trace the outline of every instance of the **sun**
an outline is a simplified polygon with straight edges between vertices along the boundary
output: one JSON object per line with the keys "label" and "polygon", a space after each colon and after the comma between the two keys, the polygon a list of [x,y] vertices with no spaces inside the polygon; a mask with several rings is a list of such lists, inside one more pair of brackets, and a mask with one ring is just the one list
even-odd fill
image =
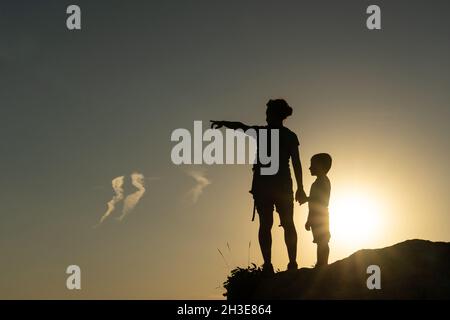
{"label": "sun", "polygon": [[355,249],[372,244],[379,236],[381,232],[380,208],[375,199],[357,191],[351,191],[338,196],[330,202],[330,229],[333,241],[338,245],[342,245],[349,249]]}

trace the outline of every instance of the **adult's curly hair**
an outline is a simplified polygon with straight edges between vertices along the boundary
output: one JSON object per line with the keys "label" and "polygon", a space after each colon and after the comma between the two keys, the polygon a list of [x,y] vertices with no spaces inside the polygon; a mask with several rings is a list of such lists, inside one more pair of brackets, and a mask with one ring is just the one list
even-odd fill
{"label": "adult's curly hair", "polygon": [[267,111],[272,114],[284,120],[286,118],[291,115],[292,115],[293,110],[284,99],[276,99],[274,100],[270,99],[266,105],[267,107]]}

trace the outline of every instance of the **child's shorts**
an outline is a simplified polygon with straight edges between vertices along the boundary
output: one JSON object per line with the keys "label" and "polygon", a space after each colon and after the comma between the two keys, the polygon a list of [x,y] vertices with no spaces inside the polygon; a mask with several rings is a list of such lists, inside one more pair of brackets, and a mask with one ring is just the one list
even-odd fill
{"label": "child's shorts", "polygon": [[327,243],[330,241],[331,235],[329,229],[329,216],[328,214],[326,215],[322,215],[312,220],[315,220],[311,222],[311,227],[313,235],[313,243]]}

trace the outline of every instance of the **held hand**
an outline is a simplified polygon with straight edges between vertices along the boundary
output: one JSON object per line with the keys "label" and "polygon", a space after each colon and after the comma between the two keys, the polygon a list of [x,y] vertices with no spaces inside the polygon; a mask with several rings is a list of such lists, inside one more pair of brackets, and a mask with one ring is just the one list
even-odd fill
{"label": "held hand", "polygon": [[307,221],[305,225],[305,229],[308,231],[310,231],[311,227],[309,221]]}
{"label": "held hand", "polygon": [[307,202],[308,199],[304,190],[302,189],[298,189],[295,196],[295,200],[301,205]]}
{"label": "held hand", "polygon": [[223,121],[210,120],[211,124],[211,128],[214,129],[218,129],[222,127],[223,127],[224,123],[223,125]]}

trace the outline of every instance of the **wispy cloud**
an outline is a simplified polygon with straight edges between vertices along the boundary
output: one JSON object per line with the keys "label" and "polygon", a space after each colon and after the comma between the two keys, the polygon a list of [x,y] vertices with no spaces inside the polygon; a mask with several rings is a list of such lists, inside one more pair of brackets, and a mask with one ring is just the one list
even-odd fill
{"label": "wispy cloud", "polygon": [[96,227],[103,223],[115,210],[117,204],[123,200],[124,201],[122,211],[122,214],[116,219],[120,221],[124,219],[136,206],[143,196],[146,191],[145,186],[144,180],[158,180],[159,178],[155,177],[145,178],[143,174],[138,172],[131,173],[131,184],[138,190],[133,193],[129,194],[124,200],[124,188],[123,189],[124,184],[125,176],[121,176],[117,177],[112,180],[112,187],[115,194],[111,200],[107,204],[107,211],[104,213]]}
{"label": "wispy cloud", "polygon": [[196,185],[191,189],[188,192],[188,196],[192,202],[192,203],[196,203],[206,187],[211,184],[211,181],[207,179],[205,175],[205,171],[199,170],[190,170],[186,172],[189,176],[190,176],[196,181]]}
{"label": "wispy cloud", "polygon": [[146,190],[144,184],[144,175],[140,173],[134,172],[136,173],[131,174],[132,185],[139,189],[135,192],[127,196],[124,201],[124,205],[123,207],[122,214],[118,219],[118,220],[122,220],[125,216],[133,210],[139,201],[143,196]]}
{"label": "wispy cloud", "polygon": [[107,210],[103,215],[100,220],[99,224],[101,224],[115,209],[115,205],[122,200],[123,200],[124,196],[123,183],[124,185],[124,176],[120,176],[115,178],[112,180],[112,187],[115,193],[115,194],[111,200],[107,203]]}

